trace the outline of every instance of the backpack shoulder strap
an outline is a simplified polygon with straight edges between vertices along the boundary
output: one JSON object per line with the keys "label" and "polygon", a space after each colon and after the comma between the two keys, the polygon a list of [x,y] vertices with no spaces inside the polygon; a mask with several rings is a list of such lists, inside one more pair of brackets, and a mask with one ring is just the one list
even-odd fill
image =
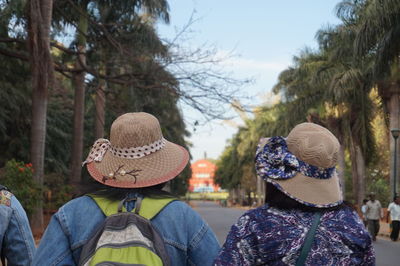
{"label": "backpack shoulder strap", "polygon": [[9,189],[5,186],[0,184],[0,191],[5,190],[9,191]]}
{"label": "backpack shoulder strap", "polygon": [[[171,202],[177,200],[176,198],[165,198],[157,199],[145,197],[141,201],[139,208],[139,215],[149,220],[156,216],[161,210]],[[121,202],[109,199],[103,196],[99,196],[94,194],[87,194],[87,196],[91,197],[96,203],[106,216],[110,216],[114,214],[118,213],[119,206]],[[125,212],[128,210],[122,205],[122,211]],[[131,211],[135,211],[136,207]],[[139,201],[136,202],[139,203]]]}
{"label": "backpack shoulder strap", "polygon": [[[93,199],[98,206],[106,216],[110,216],[117,213],[118,211],[118,209],[119,201],[115,201],[107,198],[103,196],[101,196],[94,194],[88,194],[86,195]],[[123,205],[123,211],[125,212],[127,211],[125,207]]]}
{"label": "backpack shoulder strap", "polygon": [[143,217],[150,220],[151,219],[155,217],[158,213],[170,203],[178,199],[174,198],[166,198],[158,199],[144,197],[141,203],[140,209],[138,214]]}

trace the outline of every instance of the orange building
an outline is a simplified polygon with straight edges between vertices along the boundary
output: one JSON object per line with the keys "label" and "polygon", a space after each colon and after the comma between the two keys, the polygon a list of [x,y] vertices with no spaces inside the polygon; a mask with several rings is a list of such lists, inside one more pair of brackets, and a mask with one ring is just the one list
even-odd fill
{"label": "orange building", "polygon": [[195,162],[191,165],[192,175],[189,181],[189,192],[215,192],[220,190],[220,187],[216,184],[214,182],[215,173],[216,169],[216,165],[206,159],[202,159]]}

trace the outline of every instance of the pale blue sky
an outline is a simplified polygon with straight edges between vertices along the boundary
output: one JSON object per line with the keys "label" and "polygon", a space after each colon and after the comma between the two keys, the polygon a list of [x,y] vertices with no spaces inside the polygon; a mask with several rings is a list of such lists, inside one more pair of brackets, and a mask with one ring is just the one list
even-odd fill
{"label": "pale blue sky", "polygon": [[[339,20],[335,17],[335,7],[340,0],[250,0],[246,1],[230,0],[169,0],[170,6],[170,25],[159,25],[159,33],[164,38],[172,38],[175,34],[175,29],[180,28],[187,23],[194,10],[194,17],[199,20],[192,25],[192,37],[186,45],[193,47],[200,46],[205,43],[214,44],[223,53],[233,50],[238,56],[226,63],[227,71],[232,72],[236,78],[254,77],[255,82],[245,88],[247,94],[254,95],[254,102],[259,103],[263,101],[261,96],[266,94],[276,82],[279,73],[290,65],[292,57],[305,47],[316,47],[315,35],[318,30],[329,24],[338,24]],[[191,151],[194,161],[204,158],[204,152],[207,152],[207,157],[217,159],[226,145],[226,142],[237,130],[219,121],[213,121],[193,131],[190,125],[188,129],[192,131],[192,136],[189,140],[193,145]],[[183,112],[189,125],[195,120],[197,114],[183,106]]]}

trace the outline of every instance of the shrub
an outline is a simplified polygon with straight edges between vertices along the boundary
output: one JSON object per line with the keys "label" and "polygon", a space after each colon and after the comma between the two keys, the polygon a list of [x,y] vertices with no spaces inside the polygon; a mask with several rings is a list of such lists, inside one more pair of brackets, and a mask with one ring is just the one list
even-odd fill
{"label": "shrub", "polygon": [[1,169],[0,176],[0,183],[8,187],[11,191],[18,199],[29,216],[33,211],[38,201],[41,200],[41,195],[42,195],[40,186],[33,180],[33,172],[34,170],[31,163],[26,164],[23,162],[19,162],[13,159],[8,161],[3,169]]}
{"label": "shrub", "polygon": [[73,192],[72,186],[65,184],[65,177],[61,175],[56,173],[52,173],[45,176],[44,181],[45,188],[44,189],[45,193],[44,205],[44,209],[47,211],[54,212],[60,207],[67,202],[72,199],[72,190]]}

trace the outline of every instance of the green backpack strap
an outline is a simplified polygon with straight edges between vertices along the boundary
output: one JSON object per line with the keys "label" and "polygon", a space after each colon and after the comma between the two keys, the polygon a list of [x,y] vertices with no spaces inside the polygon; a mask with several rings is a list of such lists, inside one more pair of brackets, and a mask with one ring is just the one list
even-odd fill
{"label": "green backpack strap", "polygon": [[[156,216],[163,208],[171,202],[177,200],[176,198],[166,198],[156,199],[146,197],[142,199],[141,198],[135,199],[137,200],[135,208],[131,211],[136,211],[136,209],[139,205],[139,215],[149,220]],[[120,207],[122,212],[126,212],[127,211],[123,203],[125,199],[121,201],[117,201],[106,198],[106,197],[93,194],[87,194],[87,196],[91,197],[96,203],[106,216],[110,216],[117,213]]]}

